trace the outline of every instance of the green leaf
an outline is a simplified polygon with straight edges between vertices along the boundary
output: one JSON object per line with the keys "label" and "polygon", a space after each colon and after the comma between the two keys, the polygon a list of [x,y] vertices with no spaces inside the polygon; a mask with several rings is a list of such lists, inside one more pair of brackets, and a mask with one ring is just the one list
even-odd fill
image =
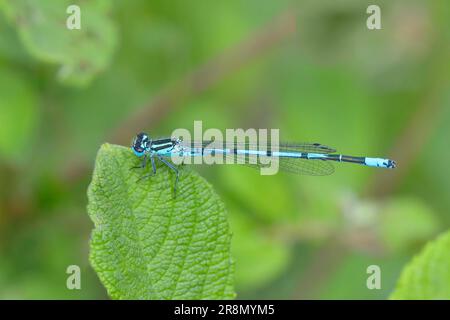
{"label": "green leaf", "polygon": [[177,197],[173,197],[174,172],[162,164],[158,166],[156,175],[137,181],[144,174],[151,172],[151,168],[130,170],[140,162],[128,148],[105,143],[98,152],[92,181],[88,191],[89,204],[88,212],[95,225],[92,235],[90,261],[112,298],[119,299],[229,299],[235,296],[233,287],[234,275],[234,266],[230,253],[230,244],[231,236],[224,206],[210,184],[194,172],[181,169]]}
{"label": "green leaf", "polygon": [[103,0],[85,1],[79,3],[80,13],[81,29],[68,29],[65,22],[72,15],[65,10],[75,2],[68,0],[55,1],[51,0],[32,1],[22,0],[9,1],[1,7],[13,25],[17,28],[21,40],[31,55],[42,61],[59,65],[58,77],[62,82],[79,86],[88,84],[96,74],[105,69],[110,63],[116,44],[116,30],[108,16],[110,9],[110,1]]}
{"label": "green leaf", "polygon": [[396,288],[390,299],[450,299],[450,231],[442,235],[432,242],[426,245],[422,252],[411,261],[404,269],[397,284]]}

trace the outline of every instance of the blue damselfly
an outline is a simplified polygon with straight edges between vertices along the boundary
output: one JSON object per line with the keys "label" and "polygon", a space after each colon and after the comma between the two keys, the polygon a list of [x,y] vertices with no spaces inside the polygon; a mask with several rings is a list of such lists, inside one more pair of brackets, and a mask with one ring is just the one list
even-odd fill
{"label": "blue damselfly", "polygon": [[328,175],[334,172],[334,168],[331,162],[346,162],[375,167],[392,169],[396,167],[395,161],[383,158],[361,157],[336,154],[336,150],[327,146],[317,143],[278,143],[275,148],[269,144],[261,146],[256,144],[237,142],[228,143],[217,141],[183,141],[177,138],[167,138],[151,140],[147,133],[139,133],[132,142],[131,148],[136,156],[144,158],[140,168],[146,167],[147,159],[151,162],[153,174],[156,174],[155,157],[175,172],[176,176],[174,190],[175,194],[179,177],[179,172],[176,165],[168,159],[175,157],[183,163],[187,159],[198,157],[213,157],[222,156],[227,163],[236,163],[258,168],[268,167],[270,161],[277,161],[279,170],[295,174],[312,175]]}

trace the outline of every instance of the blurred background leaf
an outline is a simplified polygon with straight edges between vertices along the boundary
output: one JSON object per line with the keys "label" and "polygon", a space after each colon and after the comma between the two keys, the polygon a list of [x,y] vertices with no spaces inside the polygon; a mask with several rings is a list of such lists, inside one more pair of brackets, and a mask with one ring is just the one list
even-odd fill
{"label": "blurred background leaf", "polygon": [[82,20],[81,29],[69,31],[66,27],[66,21],[69,15],[66,10],[74,2],[67,0],[61,1],[43,0],[37,1],[19,0],[5,2],[3,9],[10,22],[14,24],[23,43],[31,55],[42,61],[58,65],[57,77],[63,82],[74,85],[87,85],[97,73],[105,69],[111,60],[116,41],[116,32],[113,24],[108,17],[110,13],[110,2],[105,0],[82,2],[83,9],[79,19]]}
{"label": "blurred background leaf", "polygon": [[439,230],[439,222],[436,218],[434,212],[428,208],[425,204],[416,199],[398,198],[387,204],[380,216],[380,236],[386,248],[393,252],[406,252],[412,248],[414,249],[416,245],[422,243],[436,235]]}

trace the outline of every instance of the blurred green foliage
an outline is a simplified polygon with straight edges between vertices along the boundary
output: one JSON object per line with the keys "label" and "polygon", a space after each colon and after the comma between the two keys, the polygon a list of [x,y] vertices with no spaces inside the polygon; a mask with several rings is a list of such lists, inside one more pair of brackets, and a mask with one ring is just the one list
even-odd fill
{"label": "blurred green foliage", "polygon": [[8,2],[4,5],[3,11],[16,28],[23,45],[31,55],[42,61],[58,65],[58,78],[63,82],[74,85],[85,85],[100,71],[101,71],[109,64],[116,41],[116,34],[114,26],[108,16],[110,9],[110,2],[105,0],[99,0],[83,3],[82,18],[82,28],[75,32],[70,32],[65,28],[67,16],[74,13],[68,9],[72,2],[68,0],[62,1],[43,0],[37,1],[20,0]]}
{"label": "blurred green foliage", "polygon": [[[336,147],[341,153],[394,157],[399,163],[398,170],[388,172],[343,164],[330,177],[262,176],[244,166],[194,167],[212,184],[228,209],[233,236],[232,247],[235,263],[237,298],[389,298],[404,265],[430,239],[450,226],[449,170],[450,76],[450,6],[448,1],[365,1],[356,0],[334,1],[205,1],[70,1],[81,6],[82,30],[66,30],[66,1],[0,1],[0,6],[0,298],[107,298],[106,292],[88,262],[88,245],[92,224],[86,212],[86,190],[100,144],[130,141],[132,134],[117,137],[117,133],[146,130],[153,136],[169,135],[175,127],[192,129],[193,120],[202,120],[205,128],[280,128],[282,140],[319,142]],[[382,30],[371,31],[366,28],[367,5],[380,4],[382,12]],[[79,264],[82,274],[82,289],[70,291],[65,287],[67,265]],[[382,269],[382,290],[368,290],[366,268],[373,263]],[[226,59],[256,39],[264,39],[262,50],[248,50],[230,66]],[[130,121],[142,109],[150,109],[145,128]],[[295,17],[297,28],[273,32],[274,26],[287,24]],[[230,72],[221,72],[213,62],[216,56]],[[194,79],[185,76],[197,70],[207,70]],[[155,103],[162,96],[174,99],[163,105]],[[182,93],[175,84],[181,81]],[[208,80],[218,74],[217,82]]]}

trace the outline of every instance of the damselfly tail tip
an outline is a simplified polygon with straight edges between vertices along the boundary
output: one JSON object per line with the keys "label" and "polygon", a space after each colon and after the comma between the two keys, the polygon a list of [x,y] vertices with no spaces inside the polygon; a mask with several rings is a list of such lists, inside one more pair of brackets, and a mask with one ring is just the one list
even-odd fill
{"label": "damselfly tail tip", "polygon": [[397,163],[393,160],[388,160],[387,168],[393,169],[397,167]]}

